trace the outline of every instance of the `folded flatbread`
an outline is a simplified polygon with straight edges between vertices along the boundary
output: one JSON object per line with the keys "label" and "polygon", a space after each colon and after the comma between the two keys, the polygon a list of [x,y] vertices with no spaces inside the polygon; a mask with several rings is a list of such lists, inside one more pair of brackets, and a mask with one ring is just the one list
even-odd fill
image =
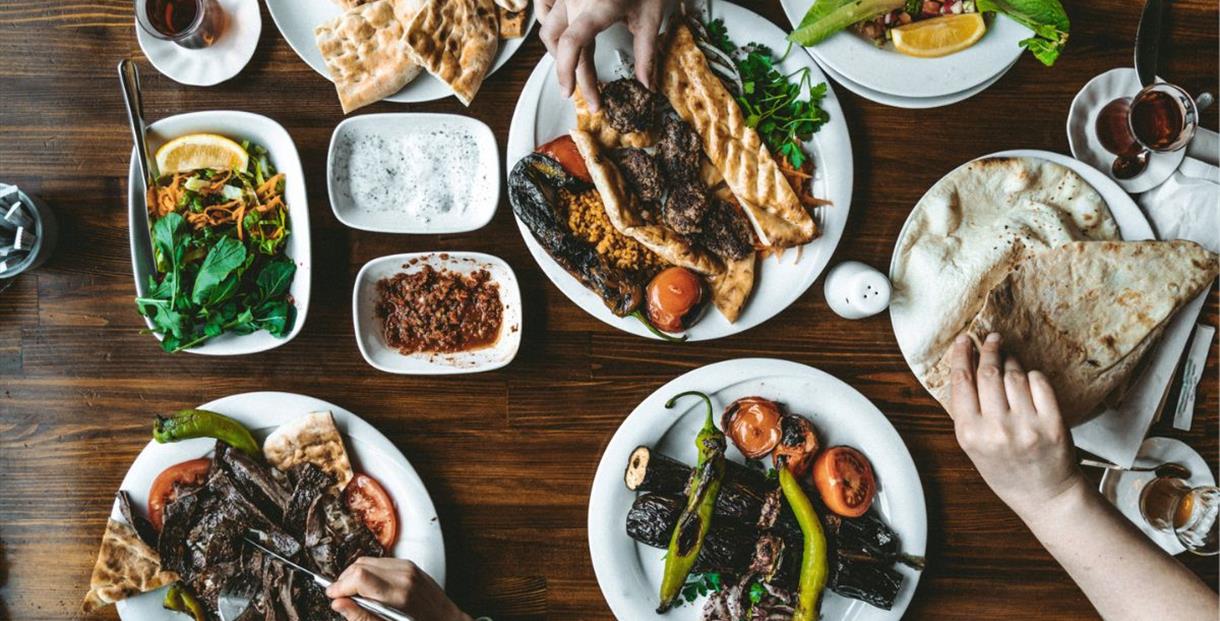
{"label": "folded flatbread", "polygon": [[[1165,325],[1179,308],[1202,293],[1220,273],[1217,256],[1191,241],[1145,242],[1073,242],[1035,255],[1018,263],[990,292],[966,331],[979,344],[991,331],[1002,334],[1006,351],[1016,356],[1025,368],[1044,372],[1055,389],[1063,416],[1072,424],[1088,417],[1111,394],[1125,389],[1147,351],[1153,347]],[[949,361],[943,357],[929,377],[929,387],[943,405],[949,402]]]}
{"label": "folded flatbread", "polygon": [[415,61],[448,85],[463,104],[469,105],[479,89],[484,78],[491,68],[499,45],[499,27],[496,6],[492,0],[427,0],[421,9],[404,26],[405,41]]}
{"label": "folded flatbread", "polygon": [[159,588],[178,580],[179,576],[174,572],[161,570],[159,554],[142,541],[132,527],[116,520],[109,519],[90,581],[90,589],[82,605],[82,610],[88,613],[132,596]]}
{"label": "folded flatbread", "polygon": [[987,294],[1020,259],[1077,240],[1117,240],[1119,231],[1102,197],[1076,173],[1061,165],[1039,158],[987,158],[961,165],[932,187],[916,205],[897,243],[890,275],[894,289],[890,312],[896,336],[903,353],[916,376],[928,387],[928,374],[958,334],[963,331],[979,311]]}
{"label": "folded flatbread", "polygon": [[528,15],[526,10],[512,11],[507,10],[500,6],[497,6],[498,35],[500,39],[514,39],[524,37],[526,33],[527,17]]}
{"label": "folded flatbread", "polygon": [[747,125],[745,115],[734,98],[708,66],[706,57],[699,49],[686,24],[676,24],[669,35],[662,74],[662,90],[679,116],[693,126],[701,138],[706,155],[720,171],[754,226],[760,239],[765,245],[781,248],[804,244],[814,239],[818,232],[815,224],[756,131]]}
{"label": "folded flatbread", "polygon": [[656,254],[667,263],[687,268],[706,275],[718,273],[724,270],[724,265],[715,255],[691,243],[684,237],[665,226],[647,222],[639,212],[638,199],[629,191],[615,164],[602,155],[601,148],[591,133],[573,129],[570,134],[582,156],[604,205],[608,220],[622,234],[635,240]]}
{"label": "folded flatbread", "polygon": [[604,107],[595,112],[590,110],[587,102],[578,88],[573,91],[573,101],[576,112],[577,124],[577,129],[592,134],[598,143],[604,147],[613,149],[623,147],[644,148],[652,146],[657,141],[651,128],[643,131],[623,133],[611,126],[605,116]]}
{"label": "folded flatbread", "polygon": [[300,463],[308,462],[314,464],[335,479],[338,491],[345,488],[354,475],[341,435],[330,412],[315,412],[280,426],[268,436],[263,445],[264,456],[271,465],[281,470],[287,471]]}
{"label": "folded flatbread", "polygon": [[421,73],[421,68],[413,61],[404,44],[401,19],[411,17],[418,8],[420,0],[378,0],[350,9],[342,15],[315,28],[317,44],[332,78],[345,114],[394,94]]}

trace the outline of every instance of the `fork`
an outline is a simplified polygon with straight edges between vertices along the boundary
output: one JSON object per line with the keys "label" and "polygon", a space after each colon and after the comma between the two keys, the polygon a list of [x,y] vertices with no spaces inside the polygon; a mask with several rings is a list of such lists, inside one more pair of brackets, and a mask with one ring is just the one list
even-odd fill
{"label": "fork", "polygon": [[235,621],[243,615],[250,606],[251,602],[257,591],[258,585],[248,575],[240,574],[231,578],[224,586],[219,594],[217,607],[221,621]]}

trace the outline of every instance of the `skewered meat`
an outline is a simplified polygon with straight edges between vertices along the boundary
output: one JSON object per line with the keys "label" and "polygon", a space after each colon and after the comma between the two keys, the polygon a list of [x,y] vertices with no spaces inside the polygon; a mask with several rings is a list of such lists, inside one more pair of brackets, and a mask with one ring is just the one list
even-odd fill
{"label": "skewered meat", "polygon": [[690,179],[698,177],[703,152],[701,139],[690,125],[675,115],[664,115],[661,124],[661,134],[658,144],[659,161],[662,171],[671,182],[678,179]]}
{"label": "skewered meat", "polygon": [[737,206],[718,197],[713,197],[701,225],[701,230],[695,240],[716,255],[729,260],[741,259],[753,251],[753,231],[745,216]]}
{"label": "skewered meat", "polygon": [[701,226],[709,204],[707,188],[697,179],[691,179],[687,178],[675,183],[671,188],[662,211],[662,218],[666,225],[680,234],[689,235],[698,233],[702,230]]}
{"label": "skewered meat", "polygon": [[621,148],[611,152],[610,157],[617,165],[629,188],[633,190],[641,201],[651,203],[661,200],[663,192],[663,184],[658,166],[654,157],[644,150],[636,148]]}
{"label": "skewered meat", "polygon": [[602,85],[601,94],[605,116],[611,127],[620,132],[627,133],[643,131],[652,125],[656,112],[656,96],[635,78],[622,78]]}

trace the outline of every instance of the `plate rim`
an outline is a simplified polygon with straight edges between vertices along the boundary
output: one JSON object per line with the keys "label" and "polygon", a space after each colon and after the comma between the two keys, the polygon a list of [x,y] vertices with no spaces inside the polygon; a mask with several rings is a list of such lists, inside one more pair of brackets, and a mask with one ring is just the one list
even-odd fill
{"label": "plate rim", "polygon": [[[911,527],[919,534],[917,543],[904,540],[912,555],[926,555],[928,543],[928,525],[927,502],[919,470],[904,439],[889,419],[873,401],[845,381],[816,367],[780,358],[749,357],[726,360],[698,367],[681,374],[658,387],[641,400],[617,428],[603,449],[590,488],[586,524],[589,551],[598,585],[607,604],[615,615],[622,619],[627,594],[611,594],[607,588],[612,569],[610,560],[604,556],[613,545],[608,537],[604,522],[610,514],[617,515],[617,508],[607,506],[615,486],[620,485],[622,464],[608,461],[612,454],[629,454],[635,437],[630,435],[635,428],[650,428],[655,439],[661,440],[681,417],[664,419],[665,427],[651,410],[662,405],[670,394],[680,390],[699,389],[701,381],[715,383],[722,387],[705,391],[712,395],[728,384],[719,379],[724,374],[738,378],[734,383],[778,376],[800,376],[814,381],[832,384],[873,409],[865,414],[873,419],[872,426],[891,437],[902,450],[893,457],[901,461],[901,468],[910,475],[905,483],[915,482],[901,487],[912,495],[908,500],[920,510],[911,513]],[[900,619],[913,599],[924,571],[915,571],[913,575],[903,574],[912,582],[907,596],[890,611],[882,611],[893,619]],[[614,533],[622,529],[612,524]]]}
{"label": "plate rim", "polygon": [[[819,149],[824,168],[833,169],[836,182],[833,186],[827,174],[827,194],[835,203],[825,209],[841,210],[842,216],[833,217],[834,227],[827,226],[822,236],[801,247],[800,252],[808,251],[807,246],[817,246],[818,256],[810,261],[811,267],[801,285],[787,290],[793,292],[784,304],[773,304],[751,325],[739,319],[718,333],[706,334],[690,333],[689,342],[709,341],[737,335],[767,323],[804,297],[825,271],[838,248],[849,222],[854,191],[855,167],[849,127],[841,104],[833,88],[829,88],[821,106],[832,116],[811,141],[817,146],[819,136],[825,136],[826,153]],[[513,218],[531,256],[553,286],[586,314],[618,330],[652,340],[661,340],[630,317],[617,317],[606,308],[604,303],[562,268],[538,243],[528,228],[514,212]],[[520,159],[534,150],[539,104],[542,100],[544,87],[555,61],[547,53],[540,60],[528,78],[515,107],[506,147],[505,167],[507,176]],[[805,49],[804,56],[793,57],[800,67],[809,67],[814,82],[821,81],[829,85],[832,81]],[[746,14],[782,35],[782,30],[768,19],[745,7],[722,0],[717,6]],[[747,307],[758,302],[755,291],[747,302]],[[764,273],[765,263],[760,262],[759,277]]]}
{"label": "plate rim", "polygon": [[[185,79],[179,72],[168,70],[168,64],[154,59],[154,55],[149,53],[149,49],[170,46],[164,48],[169,54],[207,52],[210,48],[199,50],[190,50],[178,47],[172,42],[158,39],[144,30],[137,19],[132,20],[135,25],[137,42],[146,60],[160,73],[175,82],[189,86],[206,87],[214,86],[236,77],[248,65],[257,49],[262,31],[263,21],[257,0],[245,0],[253,7],[244,11],[239,17],[246,23],[251,23],[253,27],[251,32],[246,33],[247,38],[233,44],[234,53],[244,56],[242,60],[204,79]],[[244,0],[233,0],[236,5]],[[207,65],[207,59],[198,59]]]}

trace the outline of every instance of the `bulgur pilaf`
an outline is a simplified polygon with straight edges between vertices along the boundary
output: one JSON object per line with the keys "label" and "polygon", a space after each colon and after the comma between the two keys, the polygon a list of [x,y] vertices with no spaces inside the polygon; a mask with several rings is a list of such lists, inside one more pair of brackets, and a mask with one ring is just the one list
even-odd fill
{"label": "bulgur pilaf", "polygon": [[664,263],[657,255],[638,242],[618,232],[608,219],[601,198],[595,190],[575,194],[565,190],[560,190],[559,197],[561,203],[567,210],[568,227],[579,238],[595,246],[597,253],[605,258],[617,269],[646,270],[664,267]]}

